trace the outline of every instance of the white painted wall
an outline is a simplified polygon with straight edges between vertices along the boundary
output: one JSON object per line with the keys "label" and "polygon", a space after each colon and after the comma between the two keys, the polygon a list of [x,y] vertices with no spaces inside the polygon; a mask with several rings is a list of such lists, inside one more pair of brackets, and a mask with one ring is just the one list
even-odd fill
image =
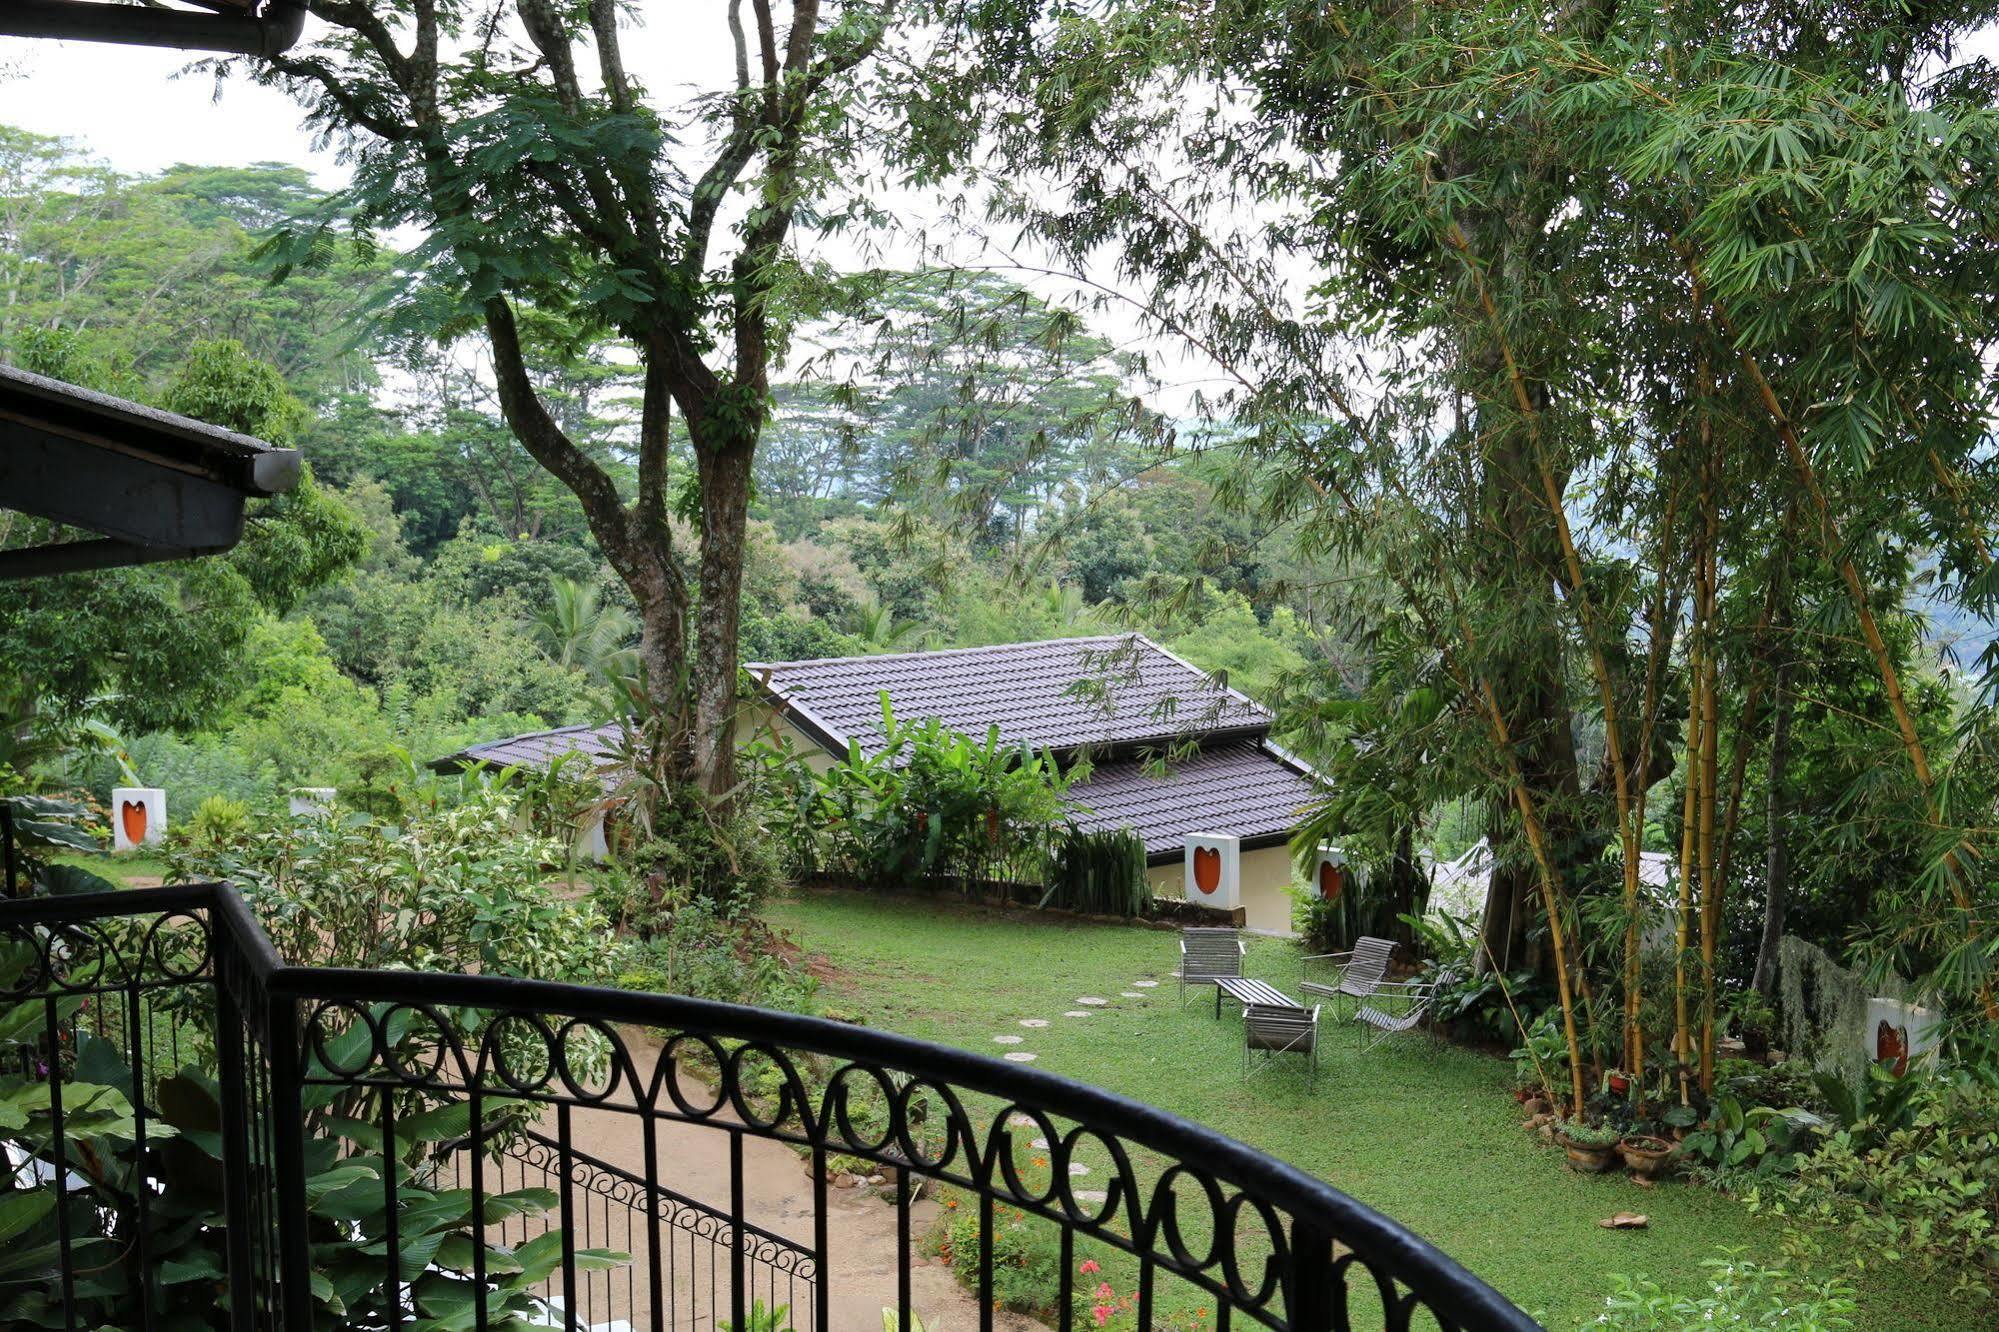
{"label": "white painted wall", "polygon": [[[1240,890],[1246,928],[1261,932],[1289,936],[1294,933],[1292,921],[1293,901],[1289,891],[1294,880],[1287,846],[1275,846],[1240,853]],[[1178,900],[1185,897],[1183,861],[1177,860],[1148,867],[1147,876],[1155,897]]]}

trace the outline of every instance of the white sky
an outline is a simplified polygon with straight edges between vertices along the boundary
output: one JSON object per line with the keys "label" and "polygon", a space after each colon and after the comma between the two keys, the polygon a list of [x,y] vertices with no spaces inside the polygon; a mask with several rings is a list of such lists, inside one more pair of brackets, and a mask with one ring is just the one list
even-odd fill
{"label": "white sky", "polygon": [[[199,54],[89,43],[0,38],[0,123],[74,141],[90,155],[123,172],[154,172],[178,163],[234,166],[269,161],[304,166],[322,187],[338,188],[348,175],[331,150],[314,152],[297,106],[282,94],[233,78],[218,93],[213,77],[182,73]],[[693,91],[727,86],[733,62],[722,3],[667,6],[652,0],[653,20],[624,30],[627,65],[663,105],[677,103]],[[1112,308],[1090,314],[1090,322],[1123,349],[1152,353],[1156,372],[1173,381],[1149,395],[1168,412],[1184,409],[1196,388],[1216,388],[1212,367],[1144,333],[1134,312]],[[863,261],[854,245],[839,239],[817,242],[835,263],[873,262],[915,266],[920,255],[912,244],[876,236],[883,250]],[[946,231],[921,214],[922,198],[896,199],[895,211],[909,230],[925,232],[934,243]],[[1059,299],[1070,284],[1016,275],[1052,299]],[[966,263],[977,257],[969,253],[954,257]]]}

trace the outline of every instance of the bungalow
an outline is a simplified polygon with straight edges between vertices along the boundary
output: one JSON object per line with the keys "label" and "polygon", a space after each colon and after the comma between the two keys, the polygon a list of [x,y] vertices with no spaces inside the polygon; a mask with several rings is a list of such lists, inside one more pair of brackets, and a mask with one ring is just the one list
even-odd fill
{"label": "bungalow", "polygon": [[[1186,894],[1187,837],[1208,834],[1235,851],[1235,895],[1250,929],[1279,933],[1291,930],[1289,838],[1303,808],[1316,799],[1317,779],[1308,767],[1271,742],[1269,710],[1140,635],[1126,634],[935,651],[749,664],[756,691],[742,733],[782,734],[812,765],[823,768],[854,744],[871,753],[884,743],[880,700],[885,692],[898,719],[934,718],[956,730],[979,736],[995,725],[1005,740],[1048,750],[1065,763],[1088,759],[1089,772],[1067,792],[1077,825],[1089,829],[1129,828],[1144,841],[1154,894],[1177,898]],[[570,727],[475,746],[438,762],[543,765],[565,751],[603,752],[606,738],[600,728]]]}

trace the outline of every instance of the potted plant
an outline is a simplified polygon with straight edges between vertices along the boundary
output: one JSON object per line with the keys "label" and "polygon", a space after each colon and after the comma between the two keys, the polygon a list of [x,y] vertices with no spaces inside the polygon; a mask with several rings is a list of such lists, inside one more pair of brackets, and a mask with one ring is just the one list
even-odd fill
{"label": "potted plant", "polygon": [[1632,1084],[1630,1075],[1622,1069],[1609,1069],[1605,1075],[1605,1083],[1609,1092],[1619,1097],[1629,1096]]}
{"label": "potted plant", "polygon": [[1619,1143],[1620,1152],[1626,1165],[1634,1174],[1648,1178],[1660,1176],[1669,1170],[1678,1145],[1667,1139],[1650,1134],[1633,1132],[1624,1136]]}
{"label": "potted plant", "polygon": [[1601,1172],[1610,1168],[1613,1156],[1621,1137],[1619,1130],[1609,1125],[1587,1123],[1571,1119],[1561,1122],[1556,1131],[1556,1138],[1564,1148],[1571,1167],[1588,1172]]}

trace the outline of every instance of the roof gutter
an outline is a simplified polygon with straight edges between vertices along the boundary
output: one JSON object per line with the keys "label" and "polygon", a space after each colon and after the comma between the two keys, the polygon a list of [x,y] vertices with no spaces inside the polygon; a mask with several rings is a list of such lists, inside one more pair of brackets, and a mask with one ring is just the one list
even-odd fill
{"label": "roof gutter", "polygon": [[283,53],[300,40],[307,15],[307,0],[268,0],[258,15],[231,15],[78,0],[11,0],[0,7],[0,35],[102,42],[273,57]]}

